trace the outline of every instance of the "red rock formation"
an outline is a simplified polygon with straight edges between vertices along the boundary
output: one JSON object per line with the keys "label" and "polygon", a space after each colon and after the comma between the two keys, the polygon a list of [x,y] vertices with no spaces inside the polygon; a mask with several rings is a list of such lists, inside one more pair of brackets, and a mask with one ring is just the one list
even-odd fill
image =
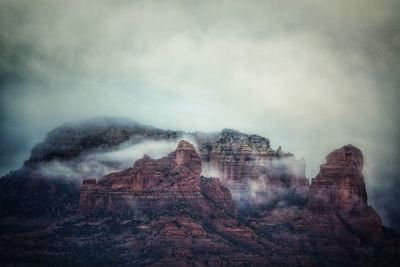
{"label": "red rock formation", "polygon": [[309,206],[313,206],[313,209],[332,207],[345,211],[349,211],[362,208],[367,205],[367,198],[364,179],[362,174],[363,162],[363,156],[360,150],[350,145],[347,145],[329,154],[326,158],[327,162],[321,166],[320,172],[314,180],[313,178],[310,190],[310,195]]}
{"label": "red rock formation", "polygon": [[[29,214],[31,203],[43,202],[43,195],[51,205],[44,205],[41,211],[36,207],[35,212],[50,216],[59,216],[63,214],[68,214],[77,210],[79,201],[75,197],[80,194],[78,185],[72,190],[66,190],[66,194],[54,194],[51,190],[34,195],[30,198],[23,198],[21,194],[14,194],[15,190],[9,190],[8,183],[17,186],[19,192],[29,188],[30,177],[40,179],[42,184],[50,184],[57,180],[67,180],[89,176],[103,176],[111,170],[121,170],[126,167],[126,161],[116,160],[96,161],[97,152],[115,151],[121,148],[122,143],[132,145],[148,140],[175,140],[185,134],[184,132],[164,130],[138,124],[127,119],[109,118],[98,118],[85,121],[65,124],[50,131],[44,142],[35,146],[32,150],[31,157],[25,163],[24,169],[9,175],[0,181],[1,203],[26,202],[22,205],[4,205],[0,210],[0,214]],[[213,134],[203,134],[199,133],[187,134],[193,137],[198,144],[200,157],[205,170],[210,167],[219,171],[220,175],[214,175],[220,178],[222,184],[229,187],[237,203],[262,204],[269,201],[278,199],[290,192],[296,192],[305,196],[308,189],[308,181],[305,177],[304,168],[304,162],[296,160],[292,154],[272,150],[268,139],[260,136],[241,133],[237,131],[225,129],[219,133]],[[139,176],[130,185],[141,191],[143,187],[153,187],[152,180],[141,180]],[[118,175],[123,183],[123,176],[130,177],[129,171],[123,171]],[[17,176],[25,176],[24,180],[14,181]],[[144,158],[142,164],[154,164]],[[59,163],[66,171],[59,172]],[[205,172],[204,176],[214,176]],[[118,188],[119,184],[114,184],[114,189]],[[60,196],[64,196],[61,201]]]}
{"label": "red rock formation", "polygon": [[201,184],[200,184],[203,195],[209,200],[213,202],[216,206],[221,207],[221,209],[226,211],[230,214],[236,216],[236,209],[229,189],[221,184],[218,178],[206,178],[202,177]]}
{"label": "red rock formation", "polygon": [[0,264],[7,265],[14,264],[56,266],[62,265],[77,266],[95,265],[100,266],[296,266],[396,266],[400,253],[400,237],[381,227],[379,218],[367,204],[362,168],[362,153],[350,145],[333,152],[327,158],[327,163],[321,166],[321,172],[313,181],[310,192],[310,200],[305,208],[281,206],[277,205],[274,209],[252,210],[248,214],[242,209],[237,212],[230,192],[218,179],[201,177],[201,161],[193,146],[182,140],[174,152],[165,157],[155,160],[146,156],[136,162],[132,168],[102,177],[97,183],[95,179],[87,179],[83,181],[81,196],[81,216],[71,216],[40,230],[0,236]]}
{"label": "red rock formation", "polygon": [[141,159],[135,162],[134,167],[118,173],[112,173],[101,178],[98,183],[99,186],[116,190],[136,192],[143,192],[147,191],[156,192],[167,192],[171,191],[176,192],[200,192],[199,182],[200,184],[201,162],[199,156],[192,145],[185,141],[181,141],[178,145],[176,151],[158,160],[155,160],[146,155]]}
{"label": "red rock formation", "polygon": [[271,149],[269,140],[261,136],[244,134],[234,130],[226,129],[219,134],[212,136],[204,134],[196,134],[196,140],[198,143],[202,161],[210,167],[219,171],[222,182],[231,190],[234,196],[235,200],[248,202],[252,204],[269,202],[274,199],[281,197],[289,191],[293,191],[305,196],[308,191],[309,182],[305,175],[305,165],[304,161],[295,159],[293,155],[289,153],[283,153],[280,147],[277,152]]}
{"label": "red rock formation", "polygon": [[334,213],[339,219],[350,231],[354,231],[365,238],[378,239],[381,233],[381,220],[379,216],[367,203],[367,196],[364,179],[362,172],[364,160],[361,151],[357,148],[351,145],[347,145],[330,153],[326,158],[327,162],[321,166],[320,172],[312,182],[309,194],[309,200],[306,208],[312,212],[321,214]]}
{"label": "red rock formation", "polygon": [[218,179],[201,179],[201,162],[200,158],[192,144],[186,141],[181,141],[178,145],[176,150],[165,157],[156,160],[151,158],[146,155],[141,159],[135,162],[134,166],[121,172],[112,173],[101,178],[96,184],[92,179],[83,181],[81,192],[81,201],[80,208],[82,213],[90,213],[94,211],[104,211],[117,212],[133,210],[133,211],[142,210],[148,207],[161,209],[175,205],[189,205],[197,208],[205,214],[215,213],[215,207],[228,213],[235,214],[235,210],[229,190],[221,185]]}
{"label": "red rock formation", "polygon": [[[218,252],[221,256],[202,257],[202,261],[229,264],[242,264],[256,263],[260,265],[268,261],[257,254],[263,253],[263,247],[259,243],[258,238],[252,229],[238,223],[236,219],[236,209],[230,191],[220,183],[219,178],[209,178],[201,177],[201,161],[192,144],[181,140],[176,150],[165,157],[156,160],[145,156],[140,160],[136,161],[133,167],[118,173],[113,173],[103,177],[96,183],[91,179],[84,179],[81,192],[81,214],[88,215],[99,212],[116,215],[127,214],[135,214],[131,218],[139,218],[143,215],[150,219],[150,223],[142,224],[141,229],[146,240],[145,246],[138,246],[135,250],[145,249],[153,244],[165,253],[161,265],[167,262],[171,263],[175,262],[174,266],[184,266],[191,265],[188,261],[196,251],[214,255]],[[232,246],[231,242],[247,248],[253,252],[243,252]],[[168,242],[168,247],[163,242]]]}

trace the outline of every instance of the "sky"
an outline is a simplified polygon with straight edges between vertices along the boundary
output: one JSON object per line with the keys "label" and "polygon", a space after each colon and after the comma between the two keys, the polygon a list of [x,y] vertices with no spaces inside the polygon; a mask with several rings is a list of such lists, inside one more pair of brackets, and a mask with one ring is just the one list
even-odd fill
{"label": "sky", "polygon": [[28,156],[33,145],[43,140],[49,130],[65,122],[97,116],[118,116],[130,118],[141,123],[167,129],[191,131],[215,131],[224,128],[231,128],[268,137],[274,149],[279,146],[307,160],[307,177],[314,177],[328,152],[347,144],[353,144],[363,151],[365,159],[364,171],[370,203],[379,213],[386,224],[400,229],[400,117],[399,113],[400,83],[400,2],[395,0],[281,1],[84,1],[42,1],[0,0],[0,173],[4,174],[19,167]]}

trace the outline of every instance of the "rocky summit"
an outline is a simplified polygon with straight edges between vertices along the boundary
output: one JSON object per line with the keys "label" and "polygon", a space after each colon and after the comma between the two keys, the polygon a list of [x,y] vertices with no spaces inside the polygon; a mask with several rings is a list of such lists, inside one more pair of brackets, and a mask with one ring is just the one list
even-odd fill
{"label": "rocky summit", "polygon": [[331,215],[334,214],[345,225],[352,231],[365,238],[372,239],[370,238],[379,239],[381,234],[381,220],[379,216],[367,203],[367,196],[364,179],[362,172],[364,160],[362,153],[359,149],[351,145],[347,145],[330,153],[326,158],[327,162],[321,166],[320,172],[312,182],[310,189],[309,199],[306,208],[311,211],[321,216]]}
{"label": "rocky summit", "polygon": [[81,189],[80,212],[84,214],[101,213],[117,214],[121,213],[142,214],[147,210],[160,211],[171,209],[185,205],[193,209],[197,213],[208,215],[213,209],[209,203],[213,203],[224,208],[223,211],[231,215],[236,214],[230,191],[221,185],[218,178],[201,178],[201,161],[193,145],[183,139],[178,145],[176,150],[165,157],[158,159],[152,159],[146,155],[141,159],[135,162],[134,166],[121,172],[113,173],[100,178],[98,182],[94,179],[85,179]]}
{"label": "rocky summit", "polygon": [[[400,260],[400,238],[398,233],[382,225],[380,217],[368,203],[363,172],[363,154],[358,148],[348,145],[330,152],[310,186],[304,170],[304,161],[296,159],[291,153],[271,149],[269,140],[261,136],[244,134],[230,129],[210,134],[167,131],[123,121],[116,123],[100,120],[83,125],[68,125],[51,132],[43,144],[37,146],[23,168],[0,179],[1,198],[0,265],[35,266],[397,266]],[[144,139],[161,140],[176,140],[176,149],[156,159],[145,154],[126,168],[102,175],[71,181],[66,177],[48,177],[39,171],[41,165],[56,160],[73,169],[73,162],[83,161],[89,153],[118,148],[122,142],[139,143]],[[66,145],[60,136],[68,136]],[[207,177],[206,173],[213,173],[212,177]]]}

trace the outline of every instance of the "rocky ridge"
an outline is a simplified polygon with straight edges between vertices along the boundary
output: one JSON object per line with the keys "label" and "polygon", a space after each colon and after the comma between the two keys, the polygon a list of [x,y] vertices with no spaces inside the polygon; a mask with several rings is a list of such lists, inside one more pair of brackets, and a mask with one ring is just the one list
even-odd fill
{"label": "rocky ridge", "polygon": [[[290,154],[272,150],[267,139],[261,137],[243,134],[230,130],[214,134],[196,134],[197,149],[188,141],[180,141],[175,151],[159,159],[153,159],[145,155],[134,163],[133,167],[96,178],[83,179],[81,188],[73,189],[74,194],[68,193],[67,187],[33,177],[30,167],[40,164],[41,160],[27,163],[17,180],[2,179],[6,194],[16,193],[24,197],[24,202],[11,202],[27,211],[34,210],[39,203],[47,210],[46,216],[57,210],[60,218],[43,217],[43,213],[33,214],[28,218],[2,217],[0,239],[0,263],[4,265],[20,264],[24,265],[91,266],[256,266],[396,266],[400,259],[400,239],[398,234],[382,225],[379,217],[372,207],[368,206],[363,173],[363,156],[360,150],[349,144],[330,153],[308,189],[308,180],[304,177],[303,164]],[[221,174],[220,179],[203,177],[202,173],[211,165]],[[71,199],[79,204],[79,213],[77,207],[69,206],[69,213],[56,208],[70,203]],[[254,182],[259,187],[257,191],[250,190]],[[22,180],[25,185],[22,190],[17,186]],[[274,191],[274,198],[265,200]],[[86,147],[79,153],[87,153]],[[9,202],[1,202],[3,207]]]}
{"label": "rocky ridge", "polygon": [[[97,183],[95,179],[84,179],[81,191],[80,210],[81,216],[97,217],[122,216],[142,222],[139,230],[145,233],[146,244],[152,244],[166,254],[160,255],[150,255],[148,260],[155,266],[159,265],[184,266],[201,264],[221,265],[238,263],[247,264],[255,263],[262,264],[267,261],[257,254],[264,249],[257,241],[257,235],[248,227],[236,221],[236,209],[229,190],[221,184],[218,178],[211,178],[201,177],[201,160],[193,145],[183,139],[178,145],[176,150],[165,157],[158,159],[152,159],[146,155],[135,163],[133,167],[118,173],[112,173],[100,178]],[[248,247],[247,251],[239,249],[233,243]],[[134,249],[139,251],[145,249],[148,245],[141,245]],[[139,260],[135,264],[143,264]],[[169,242],[166,247],[165,241]]]}
{"label": "rocky ridge", "polygon": [[[119,151],[120,147],[133,146],[151,140],[156,142],[168,140],[176,142],[184,136],[194,140],[197,146],[203,166],[203,172],[208,169],[212,169],[223,185],[228,187],[237,203],[248,203],[246,209],[281,201],[293,194],[304,199],[307,194],[309,183],[305,175],[305,162],[296,159],[291,153],[284,153],[280,148],[276,151],[271,148],[269,140],[261,136],[245,134],[231,129],[225,129],[218,133],[186,133],[178,131],[164,130],[140,124],[127,119],[103,118],[97,118],[89,120],[65,124],[52,130],[47,136],[44,142],[39,144],[32,149],[31,155],[22,168],[7,175],[0,180],[0,215],[7,216],[14,215],[21,216],[42,215],[59,217],[75,213],[78,209],[78,202],[76,197],[80,190],[80,182],[77,177],[84,177],[88,175],[106,175],[108,170],[123,170],[116,162],[97,161],[92,167],[92,162],[85,161],[93,155],[109,151]],[[42,189],[40,195],[37,191],[29,189],[31,183],[40,184]],[[63,184],[69,189],[63,191]],[[47,201],[42,195],[49,196]],[[59,195],[65,195],[61,200]],[[70,177],[71,172],[75,177]],[[85,166],[91,166],[88,170]],[[52,170],[49,174],[48,169]]]}
{"label": "rocky ridge", "polygon": [[[202,251],[208,251],[206,247],[220,248],[220,244],[216,244],[207,238],[211,231],[215,231],[222,237],[234,242],[234,247],[248,247],[255,259],[249,260],[247,252],[238,257],[232,265],[241,265],[314,266],[326,265],[339,266],[374,266],[384,257],[389,267],[399,255],[394,246],[399,240],[389,235],[383,228],[379,217],[367,203],[364,179],[362,173],[363,157],[361,151],[349,145],[336,150],[327,156],[327,162],[321,166],[321,171],[313,181],[308,196],[308,201],[304,208],[288,207],[259,211],[255,213],[237,212],[228,188],[222,186],[218,179],[201,178],[201,161],[193,146],[185,141],[180,141],[176,151],[163,158],[156,160],[145,157],[135,163],[133,168],[120,173],[115,173],[102,177],[96,185],[95,180],[84,180],[84,187],[81,192],[81,210],[83,214],[89,215],[98,210],[121,214],[125,211],[134,211],[133,218],[139,212],[142,217],[149,208],[154,212],[163,212],[163,219],[176,216],[182,220],[189,220],[181,214],[191,214],[192,218],[185,231],[202,234],[204,248],[183,237],[180,228],[170,226],[165,232],[170,234],[163,237],[174,241],[174,248],[180,251],[179,255],[174,252],[172,258],[186,259],[197,258],[199,264],[205,264],[205,259],[193,251],[188,251],[182,248],[197,246]],[[230,264],[221,257],[213,254],[208,256],[213,262],[223,266]],[[379,252],[378,247],[384,247],[388,252]],[[181,266],[190,265],[187,259]],[[201,224],[203,228],[196,227],[196,222]],[[372,250],[379,254],[373,256]],[[126,192],[130,197],[126,198]]]}
{"label": "rocky ridge", "polygon": [[175,205],[182,206],[183,204],[188,205],[202,214],[207,215],[212,208],[209,207],[209,200],[216,205],[224,207],[224,211],[232,215],[236,213],[230,192],[227,188],[223,187],[217,178],[209,178],[201,177],[201,160],[193,145],[183,139],[179,143],[176,150],[165,157],[158,159],[152,159],[146,155],[141,159],[135,162],[133,167],[116,173],[112,173],[101,178],[96,183],[96,179],[89,179],[83,180],[83,184],[81,190],[80,211],[84,213],[100,211],[114,213],[127,212],[140,213],[144,212],[144,209],[161,210],[172,208]]}

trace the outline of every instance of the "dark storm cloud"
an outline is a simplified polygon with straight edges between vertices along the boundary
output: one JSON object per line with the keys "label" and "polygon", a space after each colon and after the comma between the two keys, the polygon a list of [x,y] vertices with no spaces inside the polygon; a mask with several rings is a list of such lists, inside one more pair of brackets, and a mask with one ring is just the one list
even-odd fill
{"label": "dark storm cloud", "polygon": [[333,149],[351,143],[363,149],[366,160],[365,172],[371,204],[378,209],[387,224],[400,227],[398,204],[400,119],[398,106],[400,62],[399,1],[133,1],[25,1],[1,0],[0,5],[0,47],[1,125],[1,169],[3,173],[20,165],[32,146],[43,139],[47,131],[65,121],[101,115],[130,117],[143,123],[171,129],[212,131],[227,127],[260,134],[270,138],[274,147],[281,145],[287,150],[307,159],[309,177],[314,177],[325,155]]}

